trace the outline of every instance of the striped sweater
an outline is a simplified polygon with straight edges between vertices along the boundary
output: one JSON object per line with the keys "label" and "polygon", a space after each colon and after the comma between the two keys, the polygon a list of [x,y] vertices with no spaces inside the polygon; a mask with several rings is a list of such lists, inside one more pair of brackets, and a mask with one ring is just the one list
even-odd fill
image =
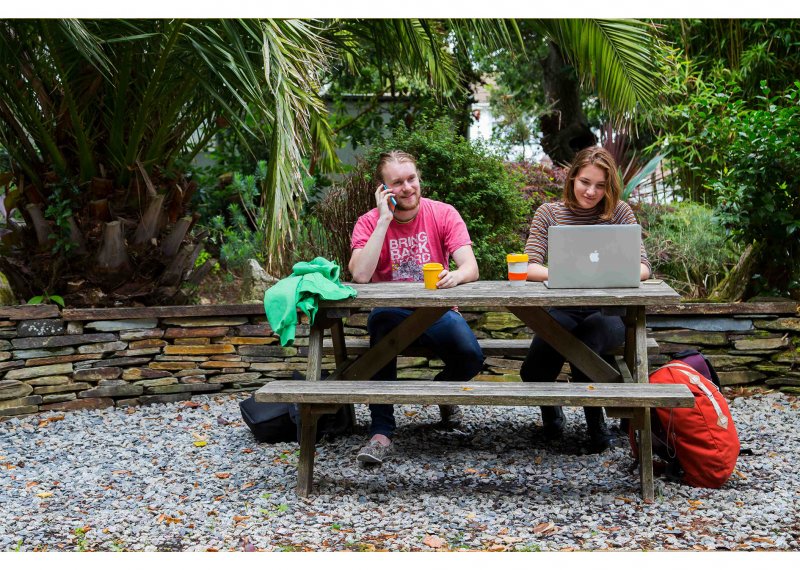
{"label": "striped sweater", "polygon": [[[560,225],[589,225],[634,224],[638,223],[630,206],[625,201],[618,201],[616,207],[610,220],[601,220],[597,208],[589,209],[582,209],[578,208],[574,210],[567,208],[563,202],[545,203],[537,209],[531,222],[529,233],[524,252],[528,255],[529,262],[544,265],[547,257],[548,245],[548,227]],[[641,254],[641,262],[652,269],[642,243]]]}

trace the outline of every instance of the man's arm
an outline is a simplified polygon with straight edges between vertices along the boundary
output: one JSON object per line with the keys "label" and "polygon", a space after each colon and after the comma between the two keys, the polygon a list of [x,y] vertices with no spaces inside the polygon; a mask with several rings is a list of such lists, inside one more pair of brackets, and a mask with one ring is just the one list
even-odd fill
{"label": "man's arm", "polygon": [[436,287],[441,289],[454,287],[460,284],[478,280],[479,272],[477,262],[471,245],[464,245],[453,252],[452,256],[458,268],[452,272],[445,269],[439,274],[440,279]]}
{"label": "man's arm", "polygon": [[379,219],[373,232],[364,247],[353,250],[348,267],[355,283],[368,283],[376,270],[383,244],[393,216],[388,206],[388,200],[391,193],[381,185],[377,189],[375,194],[379,215]]}

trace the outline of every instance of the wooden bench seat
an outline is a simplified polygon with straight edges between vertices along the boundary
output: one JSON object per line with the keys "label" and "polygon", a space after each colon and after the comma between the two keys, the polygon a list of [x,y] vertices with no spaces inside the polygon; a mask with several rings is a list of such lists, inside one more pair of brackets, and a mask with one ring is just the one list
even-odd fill
{"label": "wooden bench seat", "polygon": [[[531,339],[478,339],[485,357],[518,357],[522,358],[526,356],[531,343]],[[363,354],[369,347],[369,339],[348,338],[347,343],[348,355],[353,356]],[[408,356],[425,356],[430,357],[434,356],[432,352],[422,347],[412,347],[403,350],[402,354]],[[648,356],[658,354],[659,347],[655,339],[647,337],[647,348]],[[331,338],[325,338],[323,342],[323,350],[326,355],[333,354],[333,344]],[[622,347],[612,353],[615,355],[622,354]]]}
{"label": "wooden bench seat", "polygon": [[634,426],[642,431],[642,461],[640,465],[642,492],[645,499],[653,498],[653,490],[650,421],[650,408],[693,407],[694,399],[687,386],[628,383],[527,383],[396,381],[367,382],[363,381],[278,381],[269,382],[255,392],[257,402],[290,402],[300,404],[301,434],[297,489],[299,496],[306,496],[312,491],[316,428],[319,416],[336,410],[340,405],[357,403],[491,405],[535,406],[547,405],[602,406],[631,417]]}

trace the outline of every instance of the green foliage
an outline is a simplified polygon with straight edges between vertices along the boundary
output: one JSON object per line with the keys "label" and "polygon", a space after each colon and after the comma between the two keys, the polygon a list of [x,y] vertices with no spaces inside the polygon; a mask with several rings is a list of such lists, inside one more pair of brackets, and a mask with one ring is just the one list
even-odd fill
{"label": "green foliage", "polygon": [[386,150],[401,149],[416,157],[421,177],[424,196],[451,204],[459,211],[469,230],[482,279],[502,279],[506,273],[505,257],[507,253],[521,251],[525,243],[517,231],[526,220],[527,210],[526,205],[512,178],[506,170],[501,159],[481,143],[472,143],[455,134],[454,124],[447,120],[436,120],[426,127],[410,131],[403,126],[398,127],[389,139],[376,144],[367,157],[368,164],[377,164],[377,155]]}
{"label": "green foliage", "polygon": [[538,207],[545,203],[558,199],[562,196],[567,170],[556,166],[550,166],[544,163],[535,163],[524,161],[507,163],[504,165],[516,182],[521,193],[527,204],[523,222],[522,235],[523,239],[527,239],[530,221]]}
{"label": "green foliage", "polygon": [[738,259],[741,251],[728,237],[719,219],[715,217],[712,208],[692,202],[677,202],[670,206],[641,203],[637,207],[637,216],[644,229],[644,245],[656,276],[665,280],[685,298],[705,298],[725,276]]}
{"label": "green foliage", "polygon": [[62,296],[56,295],[50,295],[46,293],[42,295],[35,296],[28,300],[26,304],[30,304],[34,305],[39,304],[48,304],[52,302],[64,308],[65,306],[65,302]]}
{"label": "green foliage", "polygon": [[753,293],[785,294],[791,289],[800,288],[800,221],[800,123],[800,81],[795,81],[794,86],[782,94],[773,94],[764,81],[761,86],[762,92],[760,108],[754,109],[742,109],[740,104],[732,106],[731,114],[721,119],[724,128],[736,132],[725,147],[723,155],[725,166],[711,182],[711,187],[718,197],[717,208],[722,222],[741,243],[760,243],[761,263],[756,273]]}

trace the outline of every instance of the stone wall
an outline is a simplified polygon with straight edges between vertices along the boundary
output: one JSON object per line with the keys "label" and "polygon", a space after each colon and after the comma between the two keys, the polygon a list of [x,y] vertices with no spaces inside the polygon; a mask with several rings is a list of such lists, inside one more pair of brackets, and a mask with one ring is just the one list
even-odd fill
{"label": "stone wall", "polygon": [[[299,324],[294,347],[281,347],[264,317],[262,305],[244,305],[62,310],[50,305],[0,307],[0,418],[45,411],[139,405],[190,399],[194,393],[242,391],[249,392],[271,380],[304,373],[308,339],[308,324]],[[680,305],[651,308],[648,312],[649,335],[657,339],[660,353],[650,355],[651,368],[664,363],[675,353],[686,348],[698,348],[708,355],[720,374],[724,386],[760,384],[800,394],[800,320],[797,302],[768,303]],[[479,338],[530,338],[531,332],[510,313],[495,311],[479,312],[466,309],[462,312]],[[521,357],[488,357],[480,380],[517,381]],[[431,379],[442,366],[442,361],[420,357],[398,358],[398,378]],[[366,313],[355,313],[346,320],[345,335],[366,339]],[[322,363],[326,370],[333,368],[332,356]]]}

